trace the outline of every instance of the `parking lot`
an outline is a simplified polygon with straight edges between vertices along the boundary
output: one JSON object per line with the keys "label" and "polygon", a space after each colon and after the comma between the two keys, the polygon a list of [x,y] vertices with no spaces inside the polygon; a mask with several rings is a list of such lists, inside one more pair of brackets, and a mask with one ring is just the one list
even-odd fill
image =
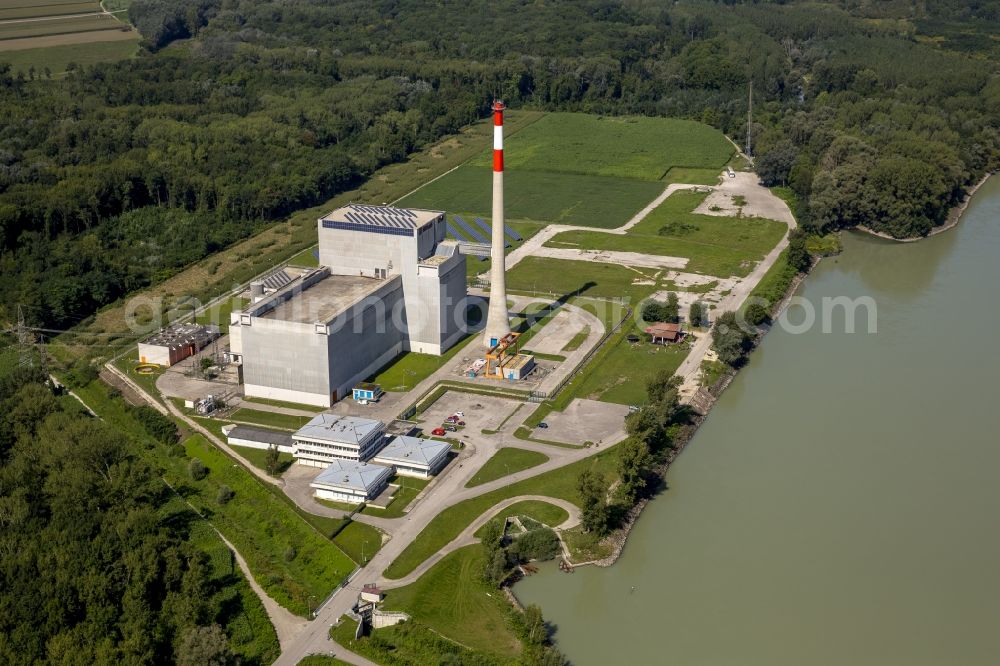
{"label": "parking lot", "polygon": [[423,414],[419,419],[426,434],[443,423],[446,418],[458,411],[465,413],[462,418],[466,423],[466,428],[478,433],[483,429],[496,430],[500,425],[522,402],[516,400],[504,398],[448,391]]}
{"label": "parking lot", "polygon": [[574,399],[563,412],[552,412],[544,419],[549,428],[535,428],[532,436],[541,439],[579,445],[589,442],[600,443],[620,440],[624,435],[624,418],[628,412],[628,406],[585,399]]}

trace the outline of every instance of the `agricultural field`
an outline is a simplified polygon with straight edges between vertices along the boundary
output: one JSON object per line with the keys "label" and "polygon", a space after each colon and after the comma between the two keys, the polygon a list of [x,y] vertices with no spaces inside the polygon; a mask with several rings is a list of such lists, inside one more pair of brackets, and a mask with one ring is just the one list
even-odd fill
{"label": "agricultural field", "polygon": [[785,232],[786,226],[779,222],[758,218],[738,218],[696,214],[692,212],[704,199],[706,194],[688,191],[679,191],[674,193],[642,221],[623,235],[584,231],[569,231],[558,234],[547,242],[545,246],[620,251],[689,258],[686,271],[725,277],[747,275],[755,263],[764,257],[778,242]]}
{"label": "agricultural field", "polygon": [[[505,168],[511,171],[546,171],[607,176],[660,182],[671,168],[682,167],[714,169],[717,174],[735,152],[733,146],[719,130],[695,121],[674,119],[641,117],[611,117],[574,113],[552,113],[505,141]],[[489,166],[491,157],[484,152],[472,163],[478,166]]]}
{"label": "agricultural field", "polygon": [[[607,228],[619,227],[663,190],[664,183],[597,175],[525,170],[510,168],[505,173],[505,214],[513,219]],[[467,164],[397,202],[402,206],[438,209],[473,216],[488,217],[491,213],[492,191],[492,172],[490,168]]]}
{"label": "agricultural field", "polygon": [[74,0],[0,0],[0,62],[9,63],[14,71],[43,78],[61,75],[71,63],[82,66],[134,56],[138,48],[138,35],[131,27],[123,13],[128,3],[118,0],[106,11],[99,2]]}

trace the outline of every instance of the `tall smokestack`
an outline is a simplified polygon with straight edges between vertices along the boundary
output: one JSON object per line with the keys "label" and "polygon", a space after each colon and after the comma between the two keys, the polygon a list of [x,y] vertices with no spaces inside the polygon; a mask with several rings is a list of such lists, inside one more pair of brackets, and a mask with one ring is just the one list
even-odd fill
{"label": "tall smokestack", "polygon": [[484,344],[489,347],[511,332],[507,307],[507,299],[505,279],[504,202],[503,175],[503,112],[506,107],[502,101],[495,100],[492,106],[494,122],[492,233],[490,293],[489,305],[484,335]]}

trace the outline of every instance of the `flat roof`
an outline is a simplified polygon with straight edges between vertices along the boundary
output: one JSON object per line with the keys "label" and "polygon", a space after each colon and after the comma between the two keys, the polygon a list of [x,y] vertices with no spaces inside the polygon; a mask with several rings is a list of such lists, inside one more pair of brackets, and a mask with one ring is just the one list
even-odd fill
{"label": "flat roof", "polygon": [[447,454],[451,447],[448,442],[437,441],[407,436],[397,436],[373,458],[378,462],[425,465],[430,466],[442,456]]}
{"label": "flat roof", "polygon": [[305,425],[293,434],[293,438],[304,438],[358,445],[374,431],[382,432],[386,426],[382,421],[360,417],[345,416],[329,413],[321,413],[314,417]]}
{"label": "flat roof", "polygon": [[141,344],[173,348],[195,343],[200,346],[220,337],[220,327],[213,325],[203,325],[191,323],[184,324],[174,324],[165,328],[142,341]]}
{"label": "flat roof", "polygon": [[227,433],[227,439],[239,439],[268,444],[273,444],[277,446],[286,446],[291,447],[294,443],[292,439],[291,433],[241,425],[237,425]]}
{"label": "flat roof", "polygon": [[386,284],[387,280],[357,276],[343,275],[328,275],[260,315],[259,318],[310,324],[316,322],[325,322],[329,321]]}
{"label": "flat roof", "polygon": [[445,213],[440,211],[359,204],[352,204],[338,208],[324,216],[320,220],[343,222],[373,226],[406,229],[421,228]]}
{"label": "flat roof", "polygon": [[390,468],[380,465],[335,458],[328,467],[321,472],[310,484],[311,487],[323,486],[337,488],[345,488],[357,491],[361,491],[367,494],[379,485],[380,481],[393,472]]}
{"label": "flat roof", "polygon": [[503,365],[504,369],[519,369],[534,359],[533,355],[519,353],[511,357],[508,362]]}

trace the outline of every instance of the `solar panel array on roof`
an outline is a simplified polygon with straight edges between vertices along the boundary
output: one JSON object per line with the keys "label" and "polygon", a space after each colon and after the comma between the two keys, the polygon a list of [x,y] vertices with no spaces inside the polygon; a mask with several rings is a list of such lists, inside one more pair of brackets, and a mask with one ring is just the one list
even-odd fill
{"label": "solar panel array on roof", "polygon": [[262,280],[262,283],[265,288],[273,290],[277,290],[292,282],[294,278],[282,269],[269,275]]}
{"label": "solar panel array on roof", "polygon": [[344,214],[346,221],[353,223],[404,229],[413,229],[416,225],[416,214],[410,210],[386,206],[372,206],[356,204],[350,204]]}
{"label": "solar panel array on roof", "polygon": [[489,240],[460,217],[456,215],[453,217],[455,221],[474,241],[482,243],[489,243]]}
{"label": "solar panel array on roof", "polygon": [[[483,219],[477,217],[474,219],[475,223],[481,227],[489,237],[492,235],[492,230],[490,225],[486,223]],[[505,248],[511,247],[511,243],[509,241],[505,241]]]}

